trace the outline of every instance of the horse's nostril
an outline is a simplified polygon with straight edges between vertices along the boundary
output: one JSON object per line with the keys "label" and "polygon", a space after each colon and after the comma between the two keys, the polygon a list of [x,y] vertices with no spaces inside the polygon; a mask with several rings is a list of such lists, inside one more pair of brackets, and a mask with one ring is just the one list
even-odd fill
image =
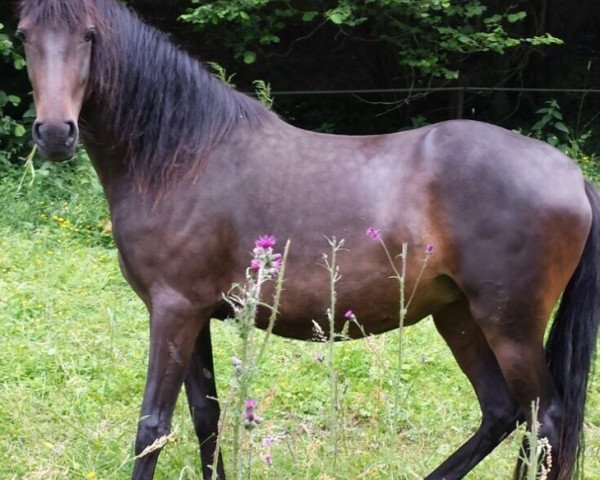
{"label": "horse's nostril", "polygon": [[77,126],[76,128],[75,122],[71,121],[66,121],[68,122],[65,122],[68,127],[68,135],[70,138],[74,138],[76,136],[76,132]]}
{"label": "horse's nostril", "polygon": [[41,122],[35,122],[33,128],[33,133],[34,139],[42,139],[42,129],[43,123]]}
{"label": "horse's nostril", "polygon": [[68,129],[68,135],[65,142],[66,145],[69,146],[73,145],[76,142],[78,133],[77,127],[74,121],[69,121],[65,122]]}

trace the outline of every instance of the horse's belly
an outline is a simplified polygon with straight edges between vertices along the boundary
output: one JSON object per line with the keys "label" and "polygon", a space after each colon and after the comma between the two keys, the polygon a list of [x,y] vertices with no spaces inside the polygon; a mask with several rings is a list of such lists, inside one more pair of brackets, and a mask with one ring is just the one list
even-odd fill
{"label": "horse's belly", "polygon": [[[363,338],[368,335],[382,333],[398,328],[401,322],[400,317],[401,303],[398,283],[394,280],[380,285],[369,286],[365,285],[356,289],[345,289],[340,287],[336,292],[334,330],[339,340]],[[273,333],[282,337],[313,341],[323,341],[329,337],[330,325],[328,311],[331,307],[330,293],[325,289],[314,289],[303,292],[289,288],[284,291],[273,328]],[[454,283],[446,275],[432,278],[428,278],[419,283],[416,289],[409,283],[405,288],[404,307],[408,309],[402,320],[403,326],[409,326],[436,312],[461,297],[462,293]],[[270,312],[267,308],[259,312],[256,323],[259,329],[268,329]]]}

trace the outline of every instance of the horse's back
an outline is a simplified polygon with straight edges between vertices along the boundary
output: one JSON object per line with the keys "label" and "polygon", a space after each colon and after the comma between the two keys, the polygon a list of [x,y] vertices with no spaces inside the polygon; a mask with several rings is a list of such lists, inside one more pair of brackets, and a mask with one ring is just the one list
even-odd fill
{"label": "horse's back", "polygon": [[424,154],[435,158],[440,168],[444,169],[446,174],[466,175],[474,181],[493,182],[494,178],[502,180],[511,188],[528,185],[540,192],[549,187],[560,184],[564,186],[565,182],[574,182],[583,190],[583,177],[580,170],[574,162],[556,148],[544,142],[486,123],[467,120],[452,120],[423,128],[422,146]]}
{"label": "horse's back", "polygon": [[421,151],[431,167],[432,192],[445,207],[474,220],[489,217],[499,227],[514,227],[519,223],[524,223],[531,228],[545,221],[557,221],[557,215],[577,217],[588,229],[591,221],[591,209],[585,191],[583,174],[575,162],[551,145],[490,124],[472,121],[450,121],[435,125],[423,134]]}

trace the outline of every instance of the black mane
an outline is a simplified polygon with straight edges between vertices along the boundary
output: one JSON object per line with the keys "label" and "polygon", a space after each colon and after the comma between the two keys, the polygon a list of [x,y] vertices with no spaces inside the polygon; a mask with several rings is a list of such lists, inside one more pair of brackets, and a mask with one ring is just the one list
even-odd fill
{"label": "black mane", "polygon": [[[256,125],[272,114],[257,101],[233,90],[216,79],[197,61],[171,43],[164,34],[145,24],[130,10],[111,0],[24,0],[20,7],[21,15],[27,17],[34,23],[42,22],[60,28],[85,30],[92,23],[98,32],[94,41],[87,101],[103,111],[103,122],[111,128],[115,146],[124,151],[128,167],[142,188],[159,187],[172,180],[196,174],[202,161],[232,128],[241,123]],[[86,132],[82,124],[84,138],[93,141],[93,132]]]}

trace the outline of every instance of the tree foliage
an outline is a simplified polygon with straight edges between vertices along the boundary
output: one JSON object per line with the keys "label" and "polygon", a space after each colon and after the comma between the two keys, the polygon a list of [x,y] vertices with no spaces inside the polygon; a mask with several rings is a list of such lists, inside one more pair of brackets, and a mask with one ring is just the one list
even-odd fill
{"label": "tree foliage", "polygon": [[282,33],[294,23],[303,22],[315,29],[326,23],[337,25],[342,35],[360,35],[366,40],[383,44],[395,53],[395,61],[421,75],[455,80],[459,75],[459,61],[467,55],[484,52],[503,54],[509,49],[526,46],[540,46],[561,43],[558,39],[547,33],[523,38],[510,32],[512,25],[523,21],[527,15],[525,11],[509,6],[502,11],[494,12],[478,0],[471,0],[459,2],[448,0],[332,0],[327,1],[313,0],[290,3],[284,0],[191,0],[193,6],[181,18],[202,30],[218,29],[223,45],[248,64],[254,63],[266,46],[280,43]]}
{"label": "tree foliage", "polygon": [[[520,87],[549,88],[591,88],[600,81],[600,62],[596,62],[600,3],[595,0],[582,0],[574,10],[568,0],[545,2],[486,0],[306,0],[292,2],[281,0],[172,0],[166,10],[162,0],[125,0],[143,19],[171,35],[175,42],[203,60],[217,62],[236,75],[235,79],[238,89],[254,92],[253,80],[262,79],[271,84],[274,92],[305,90],[382,90],[388,93],[352,95],[275,95],[275,110],[296,125],[306,128],[342,133],[380,133],[454,117],[474,118],[528,131],[538,119],[536,112],[548,99],[556,98],[561,107],[565,125],[576,135],[598,130],[600,95],[572,95],[565,93],[520,92]],[[0,159],[21,157],[30,140],[28,118],[22,119],[30,104],[30,86],[22,69],[24,63],[11,41],[15,27],[14,12],[9,8],[0,11],[0,50]],[[457,87],[464,86],[509,87],[515,91],[442,92],[431,87]],[[409,91],[396,93],[389,89]]]}
{"label": "tree foliage", "polygon": [[[21,139],[25,135],[26,130],[22,123],[13,118],[7,111],[12,107],[17,107],[21,104],[22,100],[20,96],[6,92],[0,88],[0,161],[6,161],[13,156],[21,144]],[[9,37],[4,31],[4,25],[0,23],[0,52],[2,67],[4,69],[11,67],[15,69],[20,70],[24,68],[25,64],[23,57],[17,53],[12,42]]]}

